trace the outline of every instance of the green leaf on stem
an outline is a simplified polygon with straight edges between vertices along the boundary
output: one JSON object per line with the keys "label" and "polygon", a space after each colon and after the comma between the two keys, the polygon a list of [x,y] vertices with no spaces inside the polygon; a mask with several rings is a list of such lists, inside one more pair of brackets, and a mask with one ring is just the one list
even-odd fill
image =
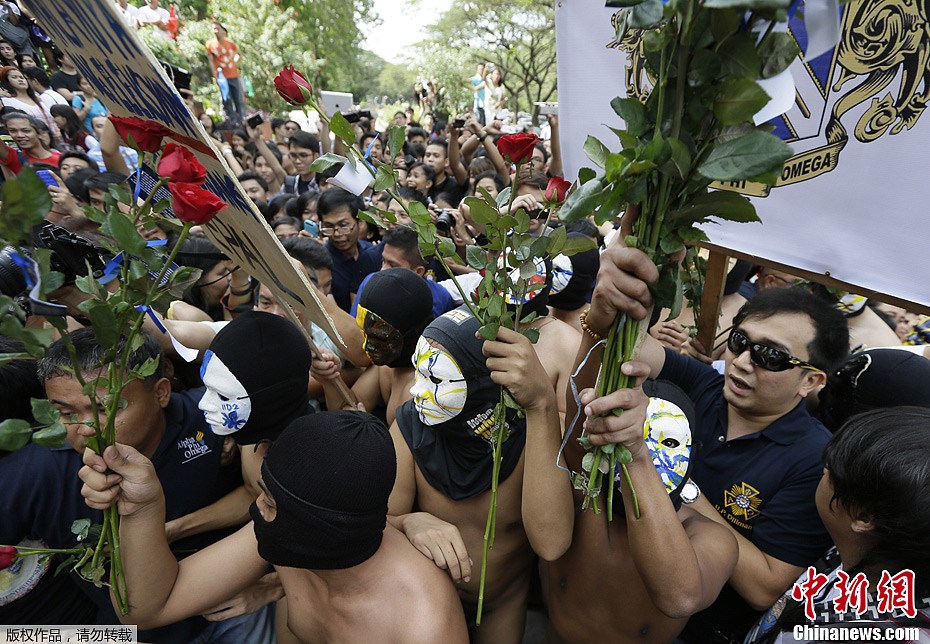
{"label": "green leaf on stem", "polygon": [[499,209],[509,204],[511,192],[512,190],[511,186],[507,186],[503,191],[499,192],[496,199],[496,203]]}
{"label": "green leaf on stem", "polygon": [[675,298],[676,291],[680,289],[680,273],[677,264],[669,264],[660,267],[660,276],[658,282],[650,288],[655,300],[655,306],[658,308],[672,308]]}
{"label": "green leaf on stem", "polygon": [[346,157],[332,153],[326,153],[319,157],[311,164],[310,169],[315,172],[322,172],[335,165],[348,163],[348,159]]}
{"label": "green leaf on stem", "polygon": [[489,204],[483,199],[476,197],[468,197],[464,200],[470,211],[470,215],[474,222],[480,225],[485,226],[495,223],[500,216],[497,209]]}
{"label": "green leaf on stem", "polygon": [[131,369],[131,375],[138,378],[143,379],[153,375],[157,370],[159,363],[159,357],[147,358],[143,364]]}
{"label": "green leaf on stem", "polygon": [[656,26],[663,18],[663,9],[664,5],[662,0],[645,0],[630,9],[629,25],[631,28],[646,29],[650,29]]}
{"label": "green leaf on stem", "polygon": [[43,181],[32,167],[27,165],[17,177],[6,180],[0,189],[0,198],[2,202],[0,209],[0,237],[8,243],[16,244],[29,242],[32,238],[32,227],[42,221],[45,215],[51,208],[52,204],[50,195]]}
{"label": "green leaf on stem", "polygon": [[478,270],[484,269],[486,266],[488,254],[484,249],[478,246],[471,245],[466,247],[466,261],[469,266]]}
{"label": "green leaf on stem", "polygon": [[687,147],[683,142],[676,138],[669,138],[667,140],[671,153],[671,161],[677,172],[678,178],[684,178],[689,172],[691,168],[691,156]]}
{"label": "green leaf on stem", "polygon": [[632,455],[628,448],[623,445],[617,445],[617,461],[619,464],[626,465],[632,462]]}
{"label": "green leaf on stem", "polygon": [[785,161],[792,156],[792,149],[786,142],[775,136],[759,130],[755,130],[741,137],[716,145],[703,163],[699,166],[698,171],[708,179],[723,181],[739,181],[751,178],[761,174],[781,170]]}
{"label": "green leaf on stem", "polygon": [[115,183],[108,186],[108,193],[117,202],[128,206],[132,205],[131,194],[125,184],[119,183]]}
{"label": "green leaf on stem", "polygon": [[591,472],[595,462],[595,455],[593,452],[589,452],[584,455],[582,462],[582,469],[587,472]]}
{"label": "green leaf on stem", "polygon": [[736,78],[725,81],[720,87],[719,93],[713,104],[713,111],[719,122],[724,125],[731,125],[751,121],[754,115],[769,102],[770,97],[755,80],[745,78]]}
{"label": "green leaf on stem", "polygon": [[393,159],[402,154],[405,140],[405,128],[401,126],[393,125],[388,128],[387,132],[388,148]]}
{"label": "green leaf on stem", "polygon": [[567,238],[561,250],[561,254],[564,255],[569,256],[597,248],[597,244],[591,239],[587,237],[573,237],[571,238]]}
{"label": "green leaf on stem", "polygon": [[136,227],[128,217],[120,211],[115,209],[108,214],[104,232],[109,232],[116,241],[120,249],[132,255],[138,255],[145,247],[146,241],[138,231]]}
{"label": "green leaf on stem", "polygon": [[725,74],[739,78],[748,78],[754,80],[759,77],[761,69],[761,60],[756,50],[753,38],[747,33],[738,32],[725,40],[720,46],[718,52],[722,62],[722,69]]}
{"label": "green leaf on stem", "polygon": [[409,214],[411,219],[416,226],[426,226],[431,223],[431,219],[430,214],[426,206],[417,201],[412,201],[408,204]]}
{"label": "green leaf on stem", "polygon": [[31,398],[30,401],[33,417],[39,424],[46,425],[52,424],[58,422],[61,414],[48,399],[41,399]]}
{"label": "green leaf on stem", "polygon": [[737,217],[736,221],[756,221],[757,219],[747,218],[755,215],[755,211],[750,201],[746,198],[736,193],[727,191],[710,191],[704,194],[695,196],[682,208],[668,212],[667,221],[680,221],[701,222],[712,216],[718,216],[726,220],[729,216]]}
{"label": "green leaf on stem", "polygon": [[529,339],[532,344],[536,344],[539,338],[539,330],[534,328],[525,328],[521,329],[520,333]]}
{"label": "green leaf on stem", "polygon": [[577,221],[591,215],[598,204],[604,188],[604,178],[596,178],[584,184],[568,196],[558,214],[560,219],[567,222]]}
{"label": "green leaf on stem", "polygon": [[721,60],[717,53],[709,49],[699,49],[694,55],[688,68],[687,77],[687,82],[690,87],[700,87],[716,83],[721,70]]}
{"label": "green leaf on stem", "polygon": [[482,338],[487,341],[492,341],[496,340],[499,329],[501,325],[496,322],[490,322],[492,323],[485,324],[480,327],[479,332]]}
{"label": "green leaf on stem", "polygon": [[545,238],[549,240],[549,245],[548,252],[554,257],[561,254],[567,239],[567,231],[564,226],[560,226]]}
{"label": "green leaf on stem", "polygon": [[351,146],[355,144],[355,132],[352,126],[341,113],[335,112],[330,119],[329,127],[332,133],[339,137],[347,146]]}
{"label": "green leaf on stem", "polygon": [[383,163],[377,167],[375,183],[373,188],[374,192],[380,192],[393,186],[396,182],[396,174],[392,166]]}
{"label": "green leaf on stem", "polygon": [[28,421],[21,419],[6,419],[0,423],[0,450],[14,451],[26,445],[29,441],[32,434],[31,426]]}
{"label": "green leaf on stem", "polygon": [[86,518],[78,519],[73,522],[70,529],[71,533],[76,535],[79,542],[87,538],[91,525],[91,520]]}
{"label": "green leaf on stem", "polygon": [[393,215],[387,211],[383,211],[379,209],[372,208],[372,209],[365,211],[358,211],[358,218],[361,220],[381,228],[387,228],[388,224],[385,220],[384,213],[387,213]]}
{"label": "green leaf on stem", "polygon": [[765,79],[773,77],[786,70],[794,61],[800,52],[794,37],[790,34],[785,32],[772,32],[764,39],[759,48],[758,53],[762,60],[761,78]]}
{"label": "green leaf on stem", "polygon": [[578,173],[578,180],[580,186],[595,178],[596,173],[592,168],[582,167]]}
{"label": "green leaf on stem", "polygon": [[456,252],[456,247],[454,242],[449,237],[439,236],[436,239],[439,255],[443,258],[449,258],[455,260],[460,264],[462,263]]}
{"label": "green leaf on stem", "polygon": [[107,303],[97,300],[88,300],[92,303],[87,307],[87,314],[90,319],[99,345],[102,350],[107,351],[114,347],[119,339],[120,331],[116,316],[113,310],[109,307]]}
{"label": "green leaf on stem", "polygon": [[649,120],[646,111],[646,107],[636,98],[624,98],[616,97],[611,102],[611,106],[614,110],[624,121],[626,130],[630,135],[638,137],[648,131],[653,125]]}
{"label": "green leaf on stem", "polygon": [[33,442],[43,447],[56,448],[62,447],[67,436],[66,427],[60,423],[54,423],[47,427],[34,433],[32,438]]}
{"label": "green leaf on stem", "polygon": [[590,160],[600,167],[605,167],[607,159],[610,154],[610,150],[601,142],[593,136],[589,135],[586,139],[582,149]]}

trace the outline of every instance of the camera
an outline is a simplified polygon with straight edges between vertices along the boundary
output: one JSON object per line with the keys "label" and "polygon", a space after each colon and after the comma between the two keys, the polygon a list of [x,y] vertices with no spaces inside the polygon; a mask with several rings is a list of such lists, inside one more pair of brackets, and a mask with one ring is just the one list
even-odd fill
{"label": "camera", "polygon": [[460,129],[464,127],[465,123],[465,119],[463,118],[456,118],[453,122],[453,127],[457,129]]}
{"label": "camera", "polygon": [[248,126],[254,129],[259,127],[265,120],[262,114],[260,112],[253,115],[247,119]]}
{"label": "camera", "polygon": [[[33,240],[35,247],[52,250],[50,269],[64,274],[64,285],[72,285],[77,277],[88,274],[88,265],[95,279],[103,276],[109,256],[104,254],[88,240],[48,221],[44,221],[33,229]],[[0,250],[0,294],[14,297],[26,291],[27,287],[26,281],[12,254],[18,250],[10,245]]]}
{"label": "camera", "polygon": [[373,117],[372,113],[368,110],[360,110],[352,112],[342,113],[342,116],[350,123],[355,123],[359,122],[363,118],[368,119],[372,119]]}
{"label": "camera", "polygon": [[436,228],[439,233],[448,236],[455,223],[455,219],[452,211],[447,209],[437,210]]}

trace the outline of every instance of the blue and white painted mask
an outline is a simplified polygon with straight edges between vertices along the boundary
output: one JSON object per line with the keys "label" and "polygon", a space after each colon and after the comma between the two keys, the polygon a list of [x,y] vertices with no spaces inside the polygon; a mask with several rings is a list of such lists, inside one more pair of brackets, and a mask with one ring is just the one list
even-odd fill
{"label": "blue and white painted mask", "polygon": [[198,405],[203,412],[206,421],[216,435],[229,435],[243,428],[251,415],[252,405],[250,397],[245,388],[218,356],[208,350],[205,354],[200,373],[201,377],[206,389]]}

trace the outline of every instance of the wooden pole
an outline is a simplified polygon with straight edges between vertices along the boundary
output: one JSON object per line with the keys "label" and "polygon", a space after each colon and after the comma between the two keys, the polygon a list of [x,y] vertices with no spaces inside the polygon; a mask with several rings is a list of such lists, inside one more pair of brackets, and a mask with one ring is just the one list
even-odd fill
{"label": "wooden pole", "polygon": [[696,340],[703,346],[708,355],[712,354],[715,344],[716,330],[730,258],[725,254],[716,250],[710,250],[707,262],[707,268],[703,293],[701,297],[700,319],[696,320],[697,330]]}

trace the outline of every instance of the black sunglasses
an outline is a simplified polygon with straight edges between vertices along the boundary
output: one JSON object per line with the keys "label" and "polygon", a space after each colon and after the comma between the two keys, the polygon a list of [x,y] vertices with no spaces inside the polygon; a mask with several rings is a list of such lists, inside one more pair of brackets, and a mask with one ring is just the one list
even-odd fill
{"label": "black sunglasses", "polygon": [[740,329],[734,329],[728,338],[727,347],[735,356],[739,356],[748,349],[750,353],[750,360],[754,365],[770,371],[777,372],[784,371],[796,367],[821,372],[822,369],[791,355],[787,352],[764,344],[752,342]]}

